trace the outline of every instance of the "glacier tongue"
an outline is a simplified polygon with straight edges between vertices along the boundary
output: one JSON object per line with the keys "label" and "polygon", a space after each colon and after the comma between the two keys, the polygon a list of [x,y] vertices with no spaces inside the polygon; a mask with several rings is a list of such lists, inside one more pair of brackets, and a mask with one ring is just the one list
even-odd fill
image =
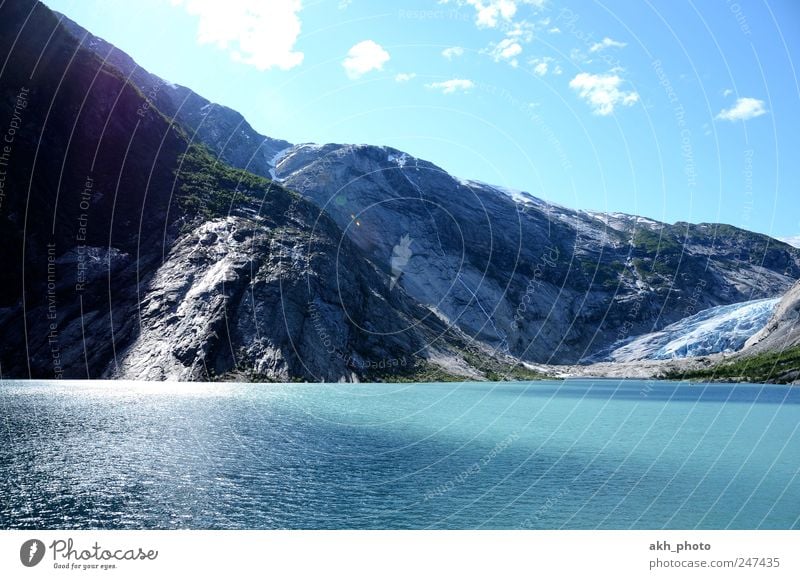
{"label": "glacier tongue", "polygon": [[650,359],[661,360],[733,352],[741,349],[749,338],[767,324],[780,298],[768,298],[709,308],[672,324],[660,331],[630,338],[616,343],[605,353],[600,356],[603,361],[624,362]]}

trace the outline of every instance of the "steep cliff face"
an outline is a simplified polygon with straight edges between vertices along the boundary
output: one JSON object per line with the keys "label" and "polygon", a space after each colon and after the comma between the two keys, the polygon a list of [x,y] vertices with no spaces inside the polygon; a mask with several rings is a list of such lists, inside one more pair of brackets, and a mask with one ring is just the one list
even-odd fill
{"label": "steep cliff face", "polygon": [[273,188],[261,202],[241,201],[231,214],[211,216],[178,237],[171,250],[143,290],[135,312],[140,318],[140,330],[133,341],[107,368],[106,375],[123,378],[193,380],[219,377],[266,380],[352,381],[388,374],[413,374],[426,365],[428,359],[447,352],[457,356],[456,341],[444,336],[448,329],[429,311],[401,295],[391,295],[389,278],[370,263],[331,220],[304,201]]}
{"label": "steep cliff face", "polygon": [[531,362],[578,363],[612,342],[659,329],[709,307],[780,295],[800,273],[798,250],[768,237],[723,225],[682,223],[671,225],[627,215],[576,211],[542,201],[525,193],[456,179],[434,165],[391,148],[344,145],[296,145],[277,161],[276,175],[285,185],[302,193],[330,214],[359,248],[390,270],[394,247],[405,237],[411,240],[410,252],[398,283],[401,290],[440,312],[444,318],[477,340]]}
{"label": "steep cliff face", "polygon": [[289,381],[296,379],[333,381],[366,377],[374,369],[404,365],[428,355],[422,331],[401,331],[416,321],[387,301],[387,296],[363,291],[363,283],[381,284],[367,263],[337,273],[334,258],[338,241],[334,229],[309,237],[302,227],[289,225],[278,232],[261,217],[238,215],[208,220],[191,232],[179,238],[149,284],[143,289],[140,307],[141,329],[131,345],[114,360],[106,372],[111,376],[138,379],[194,380],[234,374],[245,378]]}

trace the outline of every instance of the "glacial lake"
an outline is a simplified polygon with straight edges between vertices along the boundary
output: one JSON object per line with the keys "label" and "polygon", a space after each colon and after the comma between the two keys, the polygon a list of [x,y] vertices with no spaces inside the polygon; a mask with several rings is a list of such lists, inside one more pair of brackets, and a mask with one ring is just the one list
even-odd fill
{"label": "glacial lake", "polygon": [[381,384],[194,384],[48,381],[3,381],[0,385],[0,528],[109,529],[318,529],[444,529],[745,528],[800,529],[800,388],[770,385],[732,385],[586,379],[521,383]]}

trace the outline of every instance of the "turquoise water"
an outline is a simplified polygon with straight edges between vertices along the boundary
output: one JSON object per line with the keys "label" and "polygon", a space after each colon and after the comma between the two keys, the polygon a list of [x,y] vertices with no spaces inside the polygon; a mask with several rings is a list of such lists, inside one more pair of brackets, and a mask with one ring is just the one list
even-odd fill
{"label": "turquoise water", "polygon": [[360,384],[147,384],[120,382],[2,382],[0,391],[0,528],[232,528],[546,528],[771,528],[800,528],[800,388],[765,385],[696,385],[644,381],[576,380],[564,382],[370,385]]}

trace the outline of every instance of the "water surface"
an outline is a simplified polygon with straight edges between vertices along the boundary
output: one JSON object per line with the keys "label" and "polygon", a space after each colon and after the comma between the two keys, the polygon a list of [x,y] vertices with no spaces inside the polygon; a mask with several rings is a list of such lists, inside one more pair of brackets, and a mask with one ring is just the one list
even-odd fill
{"label": "water surface", "polygon": [[7,381],[0,384],[0,528],[162,528],[166,529],[313,528],[580,528],[800,528],[800,389],[773,385],[695,385],[664,382],[601,380],[573,380],[564,382],[434,384],[181,384],[113,382]]}

